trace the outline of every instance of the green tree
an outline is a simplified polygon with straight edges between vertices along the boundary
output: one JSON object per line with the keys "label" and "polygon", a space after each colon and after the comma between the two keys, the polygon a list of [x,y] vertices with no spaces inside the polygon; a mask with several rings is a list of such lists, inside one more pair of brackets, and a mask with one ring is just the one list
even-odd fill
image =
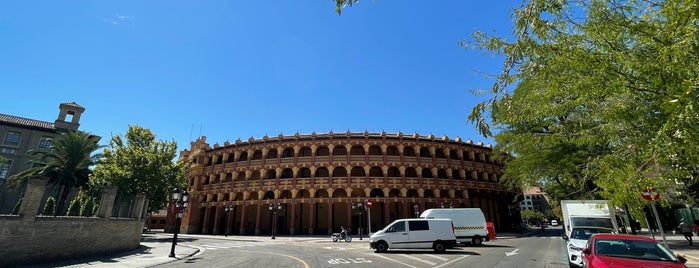
{"label": "green tree", "polygon": [[155,135],[148,129],[138,126],[130,126],[124,137],[118,135],[112,137],[109,148],[104,150],[104,159],[95,167],[93,184],[98,185],[105,183],[118,187],[119,195],[130,196],[140,193],[146,194],[149,199],[149,210],[159,210],[166,206],[172,189],[176,187],[182,188],[186,186],[184,180],[184,164],[172,162],[176,155],[176,142],[157,141]]}
{"label": "green tree", "polygon": [[339,14],[337,15],[341,15],[342,8],[349,6],[351,7],[354,3],[355,4],[359,2],[359,0],[335,0],[336,6],[335,10]]}
{"label": "green tree", "polygon": [[47,177],[49,180],[49,184],[54,186],[53,188],[57,194],[58,205],[56,212],[62,211],[64,205],[68,195],[73,187],[88,187],[89,176],[92,172],[91,167],[97,163],[102,155],[94,152],[103,147],[97,144],[101,137],[80,131],[71,131],[62,133],[52,140],[54,144],[48,148],[29,151],[28,154],[34,158],[34,163],[40,164],[12,176],[8,180],[9,185],[18,188],[26,184],[27,180],[32,177],[39,176]]}
{"label": "green tree", "polygon": [[508,164],[503,178],[513,185],[542,183],[555,199],[597,198],[611,199],[617,205],[627,203],[637,208],[643,205],[638,197],[642,189],[649,186],[662,190],[675,186],[675,179],[693,186],[698,178],[680,162],[696,167],[699,129],[699,116],[697,112],[699,80],[699,29],[696,25],[699,2],[691,0],[664,1],[630,0],[528,0],[514,11],[514,41],[478,32],[460,44],[502,54],[505,58],[502,71],[495,79],[487,100],[476,105],[468,118],[486,138],[495,135],[496,150],[515,157]]}
{"label": "green tree", "polygon": [[521,213],[521,219],[528,224],[533,224],[537,223],[543,219],[544,215],[544,214],[538,211],[532,210],[522,210]]}

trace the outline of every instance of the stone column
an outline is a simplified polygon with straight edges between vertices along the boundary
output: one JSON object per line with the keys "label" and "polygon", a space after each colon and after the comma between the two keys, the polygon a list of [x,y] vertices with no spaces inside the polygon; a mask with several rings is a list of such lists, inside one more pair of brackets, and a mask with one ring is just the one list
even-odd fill
{"label": "stone column", "polygon": [[48,180],[49,179],[43,178],[30,178],[27,184],[24,196],[21,201],[20,207],[18,212],[24,220],[31,220],[33,221],[39,210]]}
{"label": "stone column", "polygon": [[111,186],[104,186],[101,200],[99,206],[98,217],[102,218],[108,221],[112,215],[112,213],[117,192],[117,187]]}
{"label": "stone column", "polygon": [[130,218],[139,219],[143,219],[142,214],[143,216],[143,211],[147,209],[144,206],[146,202],[145,195],[143,194],[136,194],[134,198],[134,206],[131,212]]}

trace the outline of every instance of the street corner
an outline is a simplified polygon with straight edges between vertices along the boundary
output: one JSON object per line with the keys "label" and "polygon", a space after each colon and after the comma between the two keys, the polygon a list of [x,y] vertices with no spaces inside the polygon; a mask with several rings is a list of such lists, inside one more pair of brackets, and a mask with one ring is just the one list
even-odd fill
{"label": "street corner", "polygon": [[696,254],[690,255],[681,253],[680,255],[686,259],[687,259],[687,262],[684,264],[689,268],[699,268],[699,257],[695,255],[698,255]]}

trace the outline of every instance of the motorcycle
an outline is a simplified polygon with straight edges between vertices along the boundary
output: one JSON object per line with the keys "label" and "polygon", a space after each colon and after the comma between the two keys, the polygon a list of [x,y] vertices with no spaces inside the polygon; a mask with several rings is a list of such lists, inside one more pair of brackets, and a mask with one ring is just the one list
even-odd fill
{"label": "motorcycle", "polygon": [[343,240],[348,243],[352,241],[352,237],[344,232],[339,232],[341,233],[333,233],[331,234],[331,238],[333,241],[334,242],[338,242],[339,240]]}

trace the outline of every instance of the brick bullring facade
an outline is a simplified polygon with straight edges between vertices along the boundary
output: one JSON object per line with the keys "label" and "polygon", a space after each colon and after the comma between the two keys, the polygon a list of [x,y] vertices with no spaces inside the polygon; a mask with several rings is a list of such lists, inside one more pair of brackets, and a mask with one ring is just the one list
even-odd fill
{"label": "brick bullring facade", "polygon": [[[379,133],[348,133],[331,133],[268,137],[208,146],[205,136],[191,143],[190,149],[181,152],[180,161],[186,161],[189,166],[187,174],[189,205],[185,210],[180,231],[185,233],[254,235],[271,234],[274,227],[276,234],[328,234],[339,231],[340,226],[348,227],[354,234],[363,226],[364,234],[384,227],[395,219],[412,217],[428,208],[447,207],[477,207],[482,209],[487,220],[494,223],[496,230],[509,229],[519,218],[515,191],[499,183],[503,164],[492,159],[490,146],[444,137],[436,138],[431,134],[427,136]],[[367,199],[371,201],[372,209],[355,209],[356,202],[366,204]],[[269,210],[271,204],[282,208],[275,212]],[[226,213],[225,206],[233,209]]]}

